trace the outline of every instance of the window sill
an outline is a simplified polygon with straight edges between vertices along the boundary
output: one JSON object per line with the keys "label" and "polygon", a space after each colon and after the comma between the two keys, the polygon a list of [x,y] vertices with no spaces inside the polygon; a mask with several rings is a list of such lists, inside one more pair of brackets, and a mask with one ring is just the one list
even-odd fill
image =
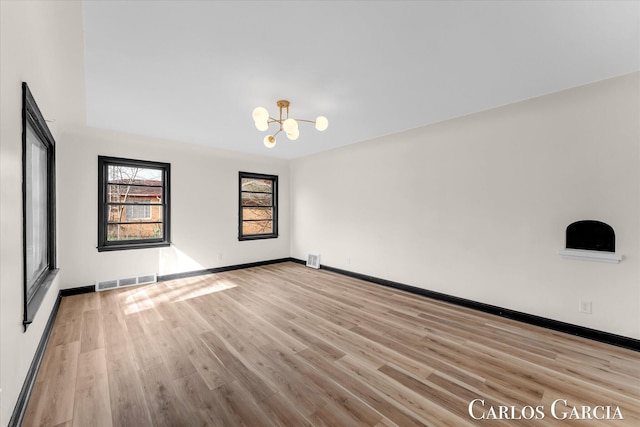
{"label": "window sill", "polygon": [[278,238],[278,235],[274,234],[269,234],[267,235],[253,235],[239,236],[238,239],[240,241],[259,240],[264,239],[274,239]]}
{"label": "window sill", "polygon": [[25,332],[30,324],[32,323],[38,310],[43,302],[44,298],[52,284],[60,269],[51,269],[44,278],[41,284],[36,292],[27,303],[25,317],[23,321],[24,331]]}
{"label": "window sill", "polygon": [[622,255],[617,254],[612,252],[598,251],[589,250],[571,249],[562,249],[558,251],[558,252],[561,257],[569,259],[573,259],[586,261],[590,261],[612,263],[619,263],[622,259]]}
{"label": "window sill", "polygon": [[142,249],[163,247],[167,247],[172,244],[169,242],[156,242],[152,243],[137,243],[121,244],[117,244],[102,246],[97,247],[98,252],[112,251],[125,250]]}

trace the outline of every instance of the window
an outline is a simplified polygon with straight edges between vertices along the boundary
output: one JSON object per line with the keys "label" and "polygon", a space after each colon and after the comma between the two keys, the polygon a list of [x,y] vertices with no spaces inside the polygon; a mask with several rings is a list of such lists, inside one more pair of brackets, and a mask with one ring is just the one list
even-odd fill
{"label": "window", "polygon": [[22,86],[23,96],[22,134],[23,156],[23,245],[24,311],[23,323],[25,330],[32,321],[46,294],[57,272],[56,265],[55,212],[55,142],[35,101],[27,84],[23,82]]}
{"label": "window", "polygon": [[148,219],[152,219],[151,210],[151,205],[126,205],[126,219],[131,220],[135,219],[137,220]]}
{"label": "window", "polygon": [[98,201],[98,251],[170,246],[170,206],[169,202],[170,164],[155,162],[99,156],[98,161],[99,178]]}
{"label": "window", "polygon": [[247,240],[269,238],[278,238],[277,205],[277,176],[243,172],[239,172],[239,240]]}

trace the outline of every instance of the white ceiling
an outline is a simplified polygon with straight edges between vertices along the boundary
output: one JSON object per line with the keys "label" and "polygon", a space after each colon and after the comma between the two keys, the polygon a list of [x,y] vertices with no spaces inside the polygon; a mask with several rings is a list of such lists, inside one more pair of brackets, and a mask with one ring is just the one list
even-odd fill
{"label": "white ceiling", "polygon": [[[456,1],[84,1],[87,120],[90,126],[282,158],[294,158],[457,117],[630,72],[640,70],[640,2],[602,1]],[[317,132],[311,124],[300,123],[300,139],[291,142],[280,133],[277,146],[269,151],[261,142],[267,133],[256,130],[250,114],[255,106],[265,106],[273,116],[277,114],[276,100],[291,100],[290,116],[311,119],[324,114],[330,121],[326,132]]]}

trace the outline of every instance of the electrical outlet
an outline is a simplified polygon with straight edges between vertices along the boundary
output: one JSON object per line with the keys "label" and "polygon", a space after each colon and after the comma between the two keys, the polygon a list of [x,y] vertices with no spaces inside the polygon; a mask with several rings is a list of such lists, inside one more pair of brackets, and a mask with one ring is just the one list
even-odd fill
{"label": "electrical outlet", "polygon": [[217,253],[217,259],[218,261],[222,261],[222,253]]}
{"label": "electrical outlet", "polygon": [[578,311],[581,313],[588,314],[592,314],[592,302],[590,301],[583,300],[579,300],[579,304]]}

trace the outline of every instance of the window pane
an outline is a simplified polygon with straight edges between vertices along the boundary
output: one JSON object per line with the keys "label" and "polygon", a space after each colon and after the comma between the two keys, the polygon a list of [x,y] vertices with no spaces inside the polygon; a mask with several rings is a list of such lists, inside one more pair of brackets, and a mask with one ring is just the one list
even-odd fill
{"label": "window pane", "polygon": [[161,186],[162,184],[163,174],[161,169],[146,168],[138,167],[133,167],[118,165],[108,165],[108,179],[109,183],[127,184],[136,183],[142,183],[146,185],[157,186]]}
{"label": "window pane", "polygon": [[273,232],[273,221],[243,221],[243,235],[262,234],[269,234]]}
{"label": "window pane", "polygon": [[126,215],[127,221],[136,220],[147,220],[151,219],[151,206],[147,205],[127,205],[126,208]]}
{"label": "window pane", "polygon": [[271,220],[273,217],[273,212],[272,208],[244,208],[242,213],[243,217],[243,221],[250,220]]}
{"label": "window pane", "polygon": [[35,133],[29,122],[27,128],[26,161],[26,210],[25,214],[26,220],[26,250],[27,294],[31,295],[35,282],[48,267],[48,242],[47,207],[48,199],[47,188],[48,184],[47,167],[47,150]]}
{"label": "window pane", "polygon": [[150,222],[163,221],[163,206],[137,205],[110,205],[108,208],[109,213],[108,218],[108,223],[116,223],[118,222],[131,223]]}
{"label": "window pane", "polygon": [[248,191],[259,192],[272,193],[272,180],[249,178],[242,178],[241,182],[242,186],[241,191]]}
{"label": "window pane", "polygon": [[254,193],[248,193],[242,192],[242,206],[272,206],[272,194]]}
{"label": "window pane", "polygon": [[148,203],[162,203],[163,190],[162,186],[152,186],[140,185],[143,181],[135,181],[138,185],[128,184],[109,184],[107,190],[107,202],[125,202]]}
{"label": "window pane", "polygon": [[162,224],[138,223],[133,223],[129,224],[108,224],[107,228],[107,241],[113,241],[134,240],[141,239],[158,239],[163,238],[163,229]]}

